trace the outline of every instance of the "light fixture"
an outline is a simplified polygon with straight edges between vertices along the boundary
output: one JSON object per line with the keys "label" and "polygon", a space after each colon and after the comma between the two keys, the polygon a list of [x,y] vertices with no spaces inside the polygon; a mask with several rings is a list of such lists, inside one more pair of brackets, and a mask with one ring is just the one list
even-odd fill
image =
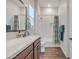
{"label": "light fixture", "polygon": [[52,13],[52,9],[51,8],[47,8],[46,10],[48,13]]}
{"label": "light fixture", "polygon": [[49,5],[48,3],[48,7],[51,7],[50,3]]}

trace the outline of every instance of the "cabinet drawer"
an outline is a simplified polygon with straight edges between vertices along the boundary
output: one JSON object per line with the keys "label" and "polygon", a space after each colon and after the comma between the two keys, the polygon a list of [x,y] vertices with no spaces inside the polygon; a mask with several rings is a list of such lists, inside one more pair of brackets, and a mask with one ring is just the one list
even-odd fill
{"label": "cabinet drawer", "polygon": [[40,36],[34,43],[34,48],[40,41]]}
{"label": "cabinet drawer", "polygon": [[24,50],[19,54],[12,59],[24,59],[33,49],[33,44],[31,45]]}

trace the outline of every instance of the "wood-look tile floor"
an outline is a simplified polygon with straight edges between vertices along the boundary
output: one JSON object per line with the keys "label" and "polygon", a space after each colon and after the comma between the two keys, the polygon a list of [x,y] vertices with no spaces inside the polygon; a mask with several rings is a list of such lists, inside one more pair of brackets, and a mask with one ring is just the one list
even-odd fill
{"label": "wood-look tile floor", "polygon": [[57,48],[47,48],[45,49],[45,53],[41,55],[41,59],[66,59],[66,58],[62,51],[59,47],[55,47]]}

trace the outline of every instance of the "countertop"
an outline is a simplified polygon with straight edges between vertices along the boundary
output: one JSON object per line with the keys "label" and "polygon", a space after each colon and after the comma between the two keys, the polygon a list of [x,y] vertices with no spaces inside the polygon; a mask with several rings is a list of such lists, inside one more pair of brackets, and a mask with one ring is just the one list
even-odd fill
{"label": "countertop", "polygon": [[12,59],[14,57],[26,48],[30,45],[41,36],[37,35],[30,35],[30,36],[18,38],[10,40],[7,40],[6,43],[7,47],[6,45],[6,59]]}

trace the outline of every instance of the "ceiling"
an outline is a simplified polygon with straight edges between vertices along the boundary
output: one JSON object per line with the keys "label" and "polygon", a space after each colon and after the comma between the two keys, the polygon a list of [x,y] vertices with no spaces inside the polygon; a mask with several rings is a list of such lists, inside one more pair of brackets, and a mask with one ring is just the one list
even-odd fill
{"label": "ceiling", "polygon": [[58,7],[60,3],[61,0],[39,0],[38,3],[39,1],[39,6],[42,7]]}
{"label": "ceiling", "polygon": [[[58,7],[60,5],[60,1],[62,0],[38,0],[39,6],[42,7]],[[18,0],[8,0],[6,1],[11,1],[17,4],[19,7],[23,7],[22,3]],[[21,0],[25,3],[23,4],[27,4],[27,1],[29,0]]]}
{"label": "ceiling", "polygon": [[[24,7],[24,5],[18,0],[8,0],[6,1],[10,1],[16,4],[16,5],[20,7]],[[27,4],[27,0],[21,0],[25,3],[23,4]]]}
{"label": "ceiling", "polygon": [[24,4],[24,5],[18,0],[8,0],[6,1],[11,1],[17,5],[18,6],[22,8],[23,7],[28,5],[28,1],[33,7],[34,0],[21,0]]}

